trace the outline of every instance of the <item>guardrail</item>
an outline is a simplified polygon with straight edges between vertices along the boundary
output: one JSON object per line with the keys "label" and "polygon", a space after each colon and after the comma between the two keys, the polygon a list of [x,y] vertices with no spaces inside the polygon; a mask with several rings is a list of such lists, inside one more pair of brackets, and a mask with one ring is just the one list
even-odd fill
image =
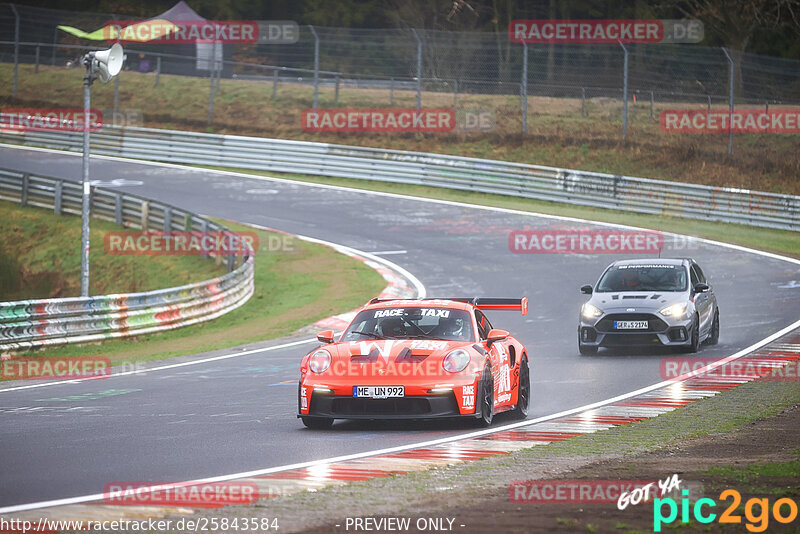
{"label": "guardrail", "polygon": [[[124,337],[173,329],[214,319],[244,304],[254,292],[254,269],[253,250],[238,256],[227,254],[227,273],[221,277],[182,286],[144,292],[83,297],[0,302],[0,352],[50,345]],[[93,187],[91,212],[96,217],[114,222],[119,226],[149,230],[204,232],[231,232],[225,227],[181,209],[126,193],[108,191]],[[81,214],[82,191],[80,183],[14,171],[0,170],[0,199],[53,209],[56,214]],[[226,256],[207,254],[219,261]]]}
{"label": "guardrail", "polygon": [[[412,184],[521,197],[650,214],[666,215],[800,231],[800,197],[739,189],[707,186],[483,159],[322,143],[140,128],[104,126],[101,132],[92,133],[91,153],[178,163],[208,165]],[[5,141],[82,152],[82,133],[68,131],[0,132],[0,140]]]}

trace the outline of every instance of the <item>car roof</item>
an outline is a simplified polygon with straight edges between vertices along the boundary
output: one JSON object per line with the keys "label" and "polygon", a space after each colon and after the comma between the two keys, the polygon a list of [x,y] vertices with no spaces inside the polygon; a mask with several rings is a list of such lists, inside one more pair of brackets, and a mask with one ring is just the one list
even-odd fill
{"label": "car roof", "polygon": [[443,300],[399,299],[394,300],[383,300],[365,305],[362,309],[379,309],[403,307],[434,308],[446,308],[470,311],[474,309],[473,305],[468,303],[450,300]]}
{"label": "car roof", "polygon": [[656,265],[660,264],[665,265],[683,265],[690,264],[693,260],[686,258],[661,258],[649,259],[646,258],[642,259],[631,259],[615,261],[611,266],[628,265]]}

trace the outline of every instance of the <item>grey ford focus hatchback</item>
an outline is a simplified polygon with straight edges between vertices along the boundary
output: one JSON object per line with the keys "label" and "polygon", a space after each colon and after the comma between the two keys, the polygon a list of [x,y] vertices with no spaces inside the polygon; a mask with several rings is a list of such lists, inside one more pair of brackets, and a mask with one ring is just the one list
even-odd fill
{"label": "grey ford focus hatchback", "polygon": [[701,268],[693,259],[639,259],[616,261],[605,269],[595,287],[584,285],[581,291],[592,296],[581,308],[578,329],[578,346],[581,354],[594,354],[601,347],[644,346],[662,346],[677,347],[686,352],[696,352],[701,343],[717,344],[719,337],[719,311],[716,297]]}

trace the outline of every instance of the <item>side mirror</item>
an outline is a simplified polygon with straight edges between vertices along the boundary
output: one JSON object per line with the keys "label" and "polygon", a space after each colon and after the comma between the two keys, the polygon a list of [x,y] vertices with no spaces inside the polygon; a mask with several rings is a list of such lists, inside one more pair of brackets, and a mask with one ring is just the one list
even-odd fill
{"label": "side mirror", "polygon": [[709,291],[710,287],[708,284],[704,283],[699,283],[695,284],[694,289],[696,293],[703,293]]}
{"label": "side mirror", "polygon": [[321,342],[326,344],[333,343],[334,339],[334,333],[331,329],[317,333],[317,339]]}
{"label": "side mirror", "polygon": [[496,342],[505,340],[510,335],[508,331],[497,329],[492,329],[489,333],[487,337],[487,345],[490,345]]}
{"label": "side mirror", "polygon": [[591,285],[585,285],[580,288],[581,293],[590,295],[593,293],[593,289]]}

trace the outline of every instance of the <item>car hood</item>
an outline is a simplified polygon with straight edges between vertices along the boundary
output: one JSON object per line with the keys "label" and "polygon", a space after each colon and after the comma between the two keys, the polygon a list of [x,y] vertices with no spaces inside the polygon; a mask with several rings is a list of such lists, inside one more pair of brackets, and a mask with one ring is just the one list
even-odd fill
{"label": "car hood", "polygon": [[345,342],[340,342],[327,347],[331,353],[332,358],[349,362],[367,364],[371,363],[379,365],[383,364],[420,363],[431,358],[441,358],[453,349],[471,346],[472,342],[416,339],[398,339],[396,340],[369,340]]}
{"label": "car hood", "polygon": [[629,292],[594,293],[589,302],[594,306],[606,313],[617,313],[622,312],[635,313],[639,312],[646,313],[656,312],[666,307],[679,302],[685,302],[689,299],[688,292],[661,292],[657,291],[647,292]]}

